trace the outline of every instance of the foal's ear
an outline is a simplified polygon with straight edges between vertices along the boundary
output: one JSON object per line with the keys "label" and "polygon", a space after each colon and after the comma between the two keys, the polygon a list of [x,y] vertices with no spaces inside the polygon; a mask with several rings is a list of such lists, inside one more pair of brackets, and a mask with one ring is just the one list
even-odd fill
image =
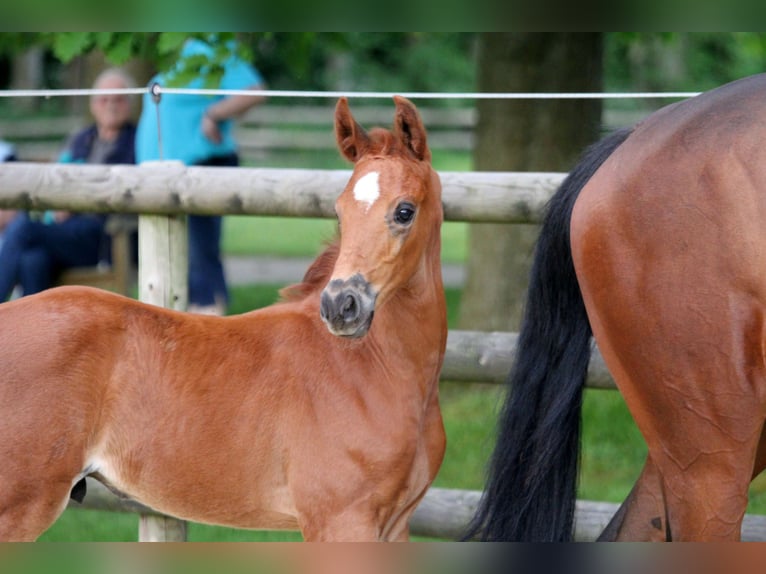
{"label": "foal's ear", "polygon": [[347,98],[341,97],[336,104],[335,115],[335,132],[337,145],[342,155],[352,162],[355,162],[363,156],[369,144],[369,138],[366,132],[354,119],[349,108]]}
{"label": "foal's ear", "polygon": [[415,156],[418,160],[425,161],[430,161],[431,154],[427,144],[427,139],[426,132],[419,114],[414,104],[407,99],[401,96],[394,96],[394,100],[396,108],[394,122],[395,133],[402,142]]}

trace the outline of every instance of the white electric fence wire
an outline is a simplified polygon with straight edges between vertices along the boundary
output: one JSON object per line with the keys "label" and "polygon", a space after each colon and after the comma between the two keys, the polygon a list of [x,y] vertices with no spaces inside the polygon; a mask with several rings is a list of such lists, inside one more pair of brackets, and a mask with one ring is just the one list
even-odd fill
{"label": "white electric fence wire", "polygon": [[155,82],[146,88],[108,89],[49,89],[27,90],[0,90],[0,97],[41,97],[45,98],[75,96],[112,95],[118,94],[139,95],[149,92],[156,107],[160,160],[162,156],[162,135],[160,129],[160,102],[162,94],[199,95],[222,95],[226,96],[241,95],[257,95],[272,98],[334,98],[343,97],[363,99],[384,98],[392,98],[395,94],[411,99],[463,99],[467,100],[492,99],[532,99],[541,100],[564,99],[650,99],[687,98],[697,96],[700,92],[620,92],[541,93],[519,92],[504,93],[446,92],[378,92],[274,90],[233,90],[176,88],[164,87]]}
{"label": "white electric fence wire", "polygon": [[[410,99],[574,99],[646,99],[685,98],[697,96],[702,92],[613,92],[545,93],[515,92],[506,93],[444,92],[399,92],[308,91],[296,90],[237,90],[172,88],[155,85],[153,94],[226,95],[259,95],[271,98],[335,98],[342,97],[366,99],[381,98],[390,98],[397,94]],[[148,88],[113,89],[51,89],[29,90],[0,90],[0,97],[41,97],[45,98],[73,96],[89,96],[103,94],[120,94],[139,95],[152,90],[152,85]]]}

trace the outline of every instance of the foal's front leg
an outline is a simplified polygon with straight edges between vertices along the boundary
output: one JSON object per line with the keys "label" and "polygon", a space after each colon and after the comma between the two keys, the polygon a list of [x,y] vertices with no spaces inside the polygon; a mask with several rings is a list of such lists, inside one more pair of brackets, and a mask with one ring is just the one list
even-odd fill
{"label": "foal's front leg", "polygon": [[375,520],[375,513],[367,506],[359,506],[346,507],[342,512],[325,515],[318,513],[312,515],[303,515],[298,521],[305,541],[310,542],[373,542],[382,540],[382,530]]}
{"label": "foal's front leg", "polygon": [[17,542],[34,541],[53,524],[65,509],[69,497],[70,485],[66,480],[44,479],[32,476],[25,476],[18,479],[0,476],[0,542]]}

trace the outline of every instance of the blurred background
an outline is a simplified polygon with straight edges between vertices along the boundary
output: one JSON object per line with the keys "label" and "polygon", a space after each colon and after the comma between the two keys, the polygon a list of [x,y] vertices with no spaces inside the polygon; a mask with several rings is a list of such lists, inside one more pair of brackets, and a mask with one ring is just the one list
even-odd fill
{"label": "blurred background", "polygon": [[[607,92],[699,92],[766,69],[766,33],[268,33],[218,34],[221,44],[235,37],[272,90],[423,92],[435,95],[414,100],[424,118],[437,171],[569,171],[585,147],[616,127],[630,125],[677,98],[575,99],[449,99],[436,95],[443,92],[528,93]],[[0,90],[88,88],[105,66],[125,66],[143,86],[153,74],[174,62],[184,41],[193,33],[77,33],[0,33]],[[446,223],[443,229],[443,260],[455,274],[446,284],[450,329],[516,331],[523,302],[530,256],[537,233],[536,225]],[[223,246],[229,269],[245,269],[244,277],[232,277],[232,314],[274,303],[279,288],[300,278],[303,269],[335,232],[335,221],[231,215],[225,218]],[[242,118],[238,128],[243,164],[250,167],[348,169],[336,150],[332,126],[335,98],[272,97]],[[617,392],[588,390],[585,399],[581,498],[621,502],[634,482],[646,454],[644,443]],[[498,385],[453,383],[442,382],[442,403],[448,435],[448,452],[436,485],[451,488],[482,489],[484,464],[492,448],[495,413],[503,390]],[[13,144],[21,161],[53,161],[68,135],[88,122],[88,97],[0,97],[0,139]],[[136,516],[71,509],[44,537],[48,540],[136,540]],[[394,106],[388,98],[351,98],[351,106],[360,123],[390,125]],[[190,540],[283,540],[283,534],[249,533],[191,525]],[[749,512],[766,513],[766,483],[755,480]],[[270,270],[260,275],[246,272],[257,268]],[[189,73],[203,73],[200,64]],[[216,87],[213,72],[208,86]]]}

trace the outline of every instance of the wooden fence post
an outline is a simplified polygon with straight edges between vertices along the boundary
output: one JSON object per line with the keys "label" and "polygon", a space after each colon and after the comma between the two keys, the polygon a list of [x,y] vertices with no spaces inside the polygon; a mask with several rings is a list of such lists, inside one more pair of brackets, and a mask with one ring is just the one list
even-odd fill
{"label": "wooden fence post", "polygon": [[[186,310],[188,301],[187,285],[188,257],[187,223],[185,215],[140,215],[139,220],[139,299],[144,302],[179,310]],[[170,517],[141,514],[139,521],[139,542],[187,541],[187,522]]]}

